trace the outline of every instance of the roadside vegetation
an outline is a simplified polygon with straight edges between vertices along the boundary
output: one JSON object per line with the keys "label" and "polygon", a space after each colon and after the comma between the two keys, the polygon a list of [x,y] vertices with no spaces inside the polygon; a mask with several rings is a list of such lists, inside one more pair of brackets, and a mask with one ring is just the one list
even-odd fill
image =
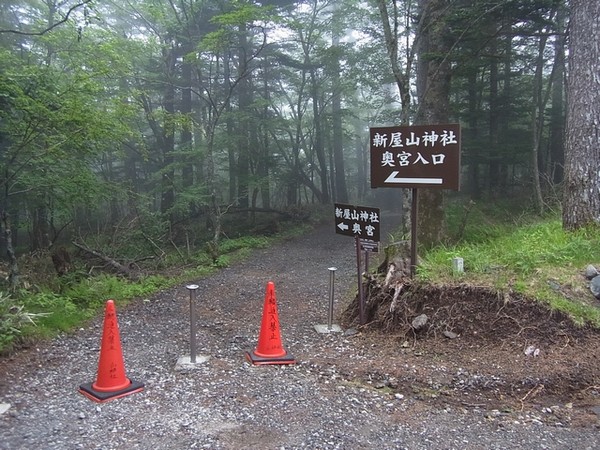
{"label": "roadside vegetation", "polygon": [[[21,257],[19,262],[22,269],[23,286],[19,291],[9,292],[6,286],[0,286],[0,356],[29,345],[39,339],[51,338],[59,333],[72,331],[99,313],[108,299],[116,299],[122,306],[133,299],[143,299],[159,291],[197,280],[248,256],[253,250],[271,245],[281,240],[303,234],[315,223],[323,220],[324,214],[319,207],[310,212],[310,219],[299,221],[281,222],[269,220],[252,229],[245,230],[246,234],[232,226],[229,230],[231,234],[220,241],[218,249],[199,239],[200,244],[191,245],[183,250],[174,244],[169,251],[153,249],[160,255],[154,258],[139,258],[145,260],[135,264],[137,276],[133,278],[117,273],[100,259],[90,257],[88,253],[73,251],[73,260],[67,273],[57,277],[49,251]],[[123,246],[119,245],[119,259],[129,261],[126,265],[130,267],[140,254],[152,254],[150,238],[135,243],[133,236],[119,238],[119,242],[128,241],[129,252],[123,252]],[[102,254],[109,254],[116,249],[98,237],[95,242]]]}
{"label": "roadside vegetation", "polygon": [[[518,293],[545,303],[551,308],[567,313],[577,323],[600,327],[600,300],[596,300],[589,290],[588,283],[583,274],[587,265],[600,266],[600,229],[591,227],[572,232],[563,231],[558,213],[550,213],[541,217],[533,211],[512,202],[490,204],[454,201],[447,207],[448,241],[422,254],[416,277],[421,282],[435,284],[466,284],[490,288],[499,292]],[[329,218],[329,210],[311,211],[311,220],[293,221],[283,226],[270,223],[254,230],[254,234],[222,239],[218,256],[207,246],[183,250],[175,247],[155,260],[147,262],[138,279],[132,280],[94,265],[94,261],[83,258],[77,260],[69,272],[59,278],[55,275],[48,253],[24,257],[20,264],[26,270],[24,288],[12,294],[0,291],[0,353],[6,353],[40,339],[75,329],[99,313],[107,299],[113,298],[124,304],[133,299],[143,299],[159,291],[204,277],[250,254],[253,250],[275,244],[279,240],[304,233],[313,225]],[[464,273],[453,271],[452,260],[456,256],[464,259]],[[268,236],[257,234],[272,229],[282,230]]]}
{"label": "roadside vegetation", "polygon": [[[552,309],[564,312],[579,324],[590,324],[600,328],[600,300],[594,298],[589,289],[589,281],[584,277],[585,268],[590,264],[598,268],[600,264],[600,228],[596,226],[585,227],[573,232],[564,231],[559,212],[551,212],[541,217],[528,209],[513,205],[473,203],[463,204],[456,203],[449,208],[448,221],[450,241],[431,250],[422,256],[416,275],[420,281],[443,284],[465,283],[470,285],[490,287],[501,293],[517,293],[541,301]],[[461,273],[453,269],[452,258],[463,258],[465,271]]]}

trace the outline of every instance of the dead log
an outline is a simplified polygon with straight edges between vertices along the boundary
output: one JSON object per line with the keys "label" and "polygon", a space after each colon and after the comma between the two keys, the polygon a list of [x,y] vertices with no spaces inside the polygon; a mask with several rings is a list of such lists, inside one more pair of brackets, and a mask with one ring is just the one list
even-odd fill
{"label": "dead log", "polygon": [[118,273],[122,275],[131,280],[135,281],[139,279],[140,275],[138,271],[131,270],[130,268],[107,256],[82,244],[72,241],[73,245],[87,253],[88,253],[100,259],[113,269]]}

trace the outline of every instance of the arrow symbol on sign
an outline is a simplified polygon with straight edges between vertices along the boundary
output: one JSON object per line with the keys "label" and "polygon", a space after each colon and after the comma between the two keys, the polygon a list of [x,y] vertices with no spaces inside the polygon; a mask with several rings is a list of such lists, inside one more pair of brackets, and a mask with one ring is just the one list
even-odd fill
{"label": "arrow symbol on sign", "polygon": [[344,231],[349,229],[349,226],[344,223],[341,223],[337,225],[340,230]]}
{"label": "arrow symbol on sign", "polygon": [[400,171],[393,171],[386,179],[384,183],[398,183],[429,184],[442,184],[443,179],[439,178],[405,178],[407,177],[396,178]]}

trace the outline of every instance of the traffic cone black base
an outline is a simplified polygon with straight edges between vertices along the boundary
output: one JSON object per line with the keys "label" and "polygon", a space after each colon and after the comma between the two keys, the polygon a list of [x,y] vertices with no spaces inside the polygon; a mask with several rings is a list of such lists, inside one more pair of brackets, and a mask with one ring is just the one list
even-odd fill
{"label": "traffic cone black base", "polygon": [[252,351],[246,351],[246,359],[254,365],[273,365],[296,364],[296,359],[291,355],[287,354],[283,356],[279,357],[262,357],[257,355]]}
{"label": "traffic cone black base", "polygon": [[95,382],[82,384],[78,391],[93,401],[101,403],[128,395],[143,390],[144,384],[137,382],[133,382],[126,377],[115,305],[113,300],[108,300],[106,304],[102,338],[101,343],[97,377]]}
{"label": "traffic cone black base", "polygon": [[144,384],[140,382],[131,381],[129,386],[123,389],[117,391],[105,392],[97,391],[92,387],[93,383],[87,383],[80,385],[79,392],[87,397],[91,400],[99,403],[103,403],[112,400],[126,396],[143,390]]}

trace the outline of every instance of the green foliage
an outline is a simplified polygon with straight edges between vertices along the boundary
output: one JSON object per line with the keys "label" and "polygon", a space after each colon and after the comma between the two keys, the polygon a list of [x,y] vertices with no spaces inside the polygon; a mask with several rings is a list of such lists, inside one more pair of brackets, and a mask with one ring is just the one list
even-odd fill
{"label": "green foliage", "polygon": [[218,52],[226,50],[229,46],[234,45],[240,34],[239,31],[240,28],[252,27],[255,22],[265,23],[274,19],[273,8],[244,2],[235,1],[230,3],[230,9],[227,11],[215,16],[211,19],[211,23],[218,26],[217,30],[207,33],[200,42],[201,49],[208,51]]}
{"label": "green foliage", "polygon": [[245,236],[235,239],[228,239],[221,241],[220,246],[220,250],[224,253],[228,253],[244,248],[264,248],[269,245],[269,238],[261,236]]}
{"label": "green foliage", "polygon": [[76,304],[69,296],[59,295],[50,291],[45,291],[32,294],[25,293],[22,297],[29,310],[40,312],[41,316],[35,329],[25,329],[28,334],[43,336],[51,336],[57,332],[70,330],[84,320],[92,317],[94,311]]}
{"label": "green foliage", "polygon": [[[51,337],[58,332],[68,332],[100,312],[109,298],[123,304],[135,299],[143,299],[161,290],[212,274],[216,270],[227,267],[234,261],[242,259],[250,255],[253,249],[264,248],[281,238],[298,235],[306,231],[306,227],[290,227],[285,233],[271,237],[255,236],[246,236],[221,241],[216,258],[211,258],[204,249],[191,254],[182,262],[176,251],[162,257],[169,268],[169,275],[148,275],[134,282],[118,276],[106,274],[91,277],[87,272],[74,268],[60,279],[60,283],[50,283],[47,277],[41,276],[35,281],[44,281],[47,287],[33,286],[30,291],[23,290],[19,294],[18,303],[0,293],[0,352],[9,351],[16,337],[23,336],[34,337]],[[40,272],[51,270],[48,254],[42,253],[39,257],[27,259],[27,265]],[[36,327],[32,326],[32,318],[36,319]],[[182,263],[186,264],[188,268],[181,267]]]}
{"label": "green foliage", "polygon": [[213,265],[217,268],[225,268],[229,266],[230,264],[230,260],[228,256],[224,255],[220,255],[215,258]]}
{"label": "green foliage", "polygon": [[[469,230],[459,244],[440,246],[423,255],[417,274],[420,279],[438,282],[461,282],[492,286],[502,291],[510,290],[546,302],[552,307],[568,313],[578,322],[590,321],[600,326],[600,309],[592,307],[593,298],[582,275],[587,264],[600,264],[600,234],[597,228],[568,232],[563,230],[561,220],[555,217],[533,220],[533,216],[527,214],[520,216],[515,224],[515,215],[506,215],[506,212],[495,218],[480,211],[470,216]],[[464,273],[454,273],[451,262],[454,257],[461,257],[464,261]]]}
{"label": "green foliage", "polygon": [[15,341],[22,333],[22,329],[28,325],[35,325],[35,321],[42,315],[27,311],[24,305],[18,302],[7,293],[0,291],[0,354],[9,349],[14,345]]}
{"label": "green foliage", "polygon": [[83,308],[96,308],[101,305],[108,299],[116,299],[129,298],[133,297],[132,293],[136,293],[140,289],[140,285],[127,283],[126,279],[104,274],[97,277],[87,279],[71,287],[63,295],[68,298],[75,304]]}

